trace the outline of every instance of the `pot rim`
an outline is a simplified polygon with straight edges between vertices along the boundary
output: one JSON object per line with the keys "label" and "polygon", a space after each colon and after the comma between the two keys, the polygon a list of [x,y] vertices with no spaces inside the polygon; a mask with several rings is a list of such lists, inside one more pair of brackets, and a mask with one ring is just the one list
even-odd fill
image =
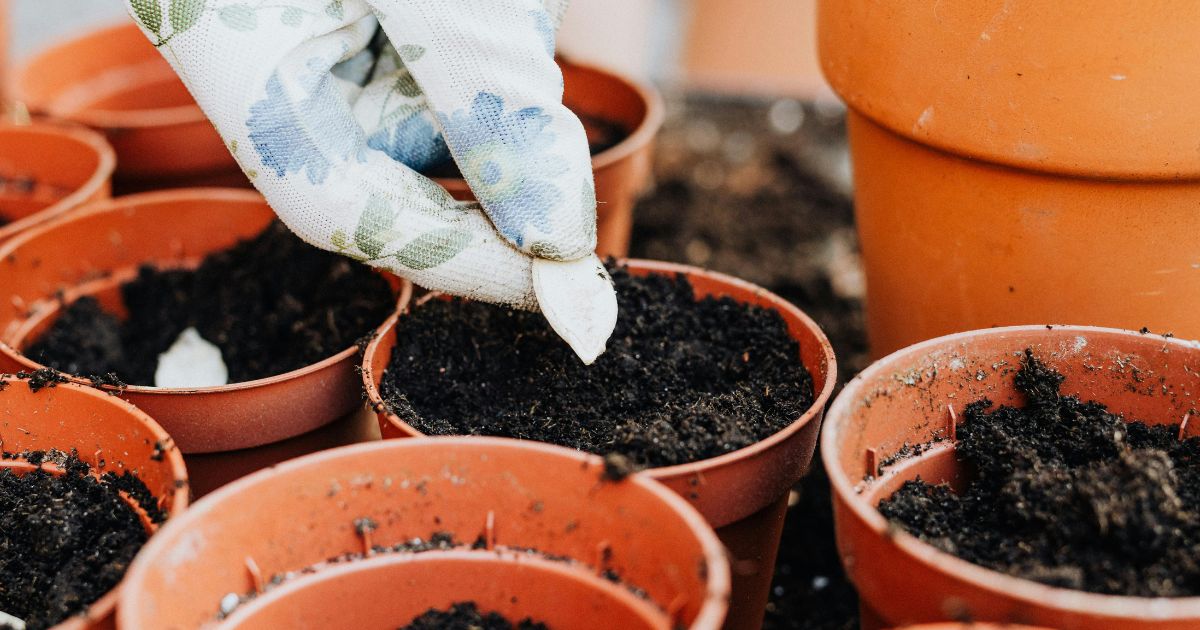
{"label": "pot rim", "polygon": [[890,371],[895,364],[928,354],[933,350],[985,337],[1021,336],[1026,333],[1053,330],[1065,336],[1105,335],[1143,338],[1152,334],[1157,341],[1191,352],[1200,351],[1200,342],[1105,326],[1057,325],[1022,325],[973,330],[930,339],[896,351],[874,362],[847,383],[828,409],[819,447],[836,501],[841,502],[878,537],[890,536],[902,554],[934,571],[945,574],[991,594],[1046,609],[1136,620],[1200,617],[1200,597],[1160,598],[1100,594],[1046,585],[986,568],[937,549],[905,531],[890,533],[887,521],[874,506],[861,498],[855,484],[838,465],[841,434],[847,419],[853,416],[853,408],[863,397],[863,388],[868,380]]}
{"label": "pot rim", "polygon": [[[670,466],[648,468],[641,471],[660,481],[704,474],[709,471],[731,465],[739,461],[753,458],[787,440],[821,415],[830,399],[837,380],[837,367],[835,355],[829,340],[815,321],[796,306],[761,287],[729,275],[685,264],[628,258],[618,260],[618,264],[662,275],[704,276],[722,283],[768,298],[773,304],[772,309],[785,312],[802,323],[819,341],[826,371],[824,385],[820,391],[814,391],[813,403],[798,417],[782,429],[755,443],[718,456]],[[378,413],[382,411],[391,423],[414,436],[425,436],[388,408],[372,378],[370,366],[383,336],[389,333],[409,308],[419,306],[422,302],[418,301],[392,314],[373,336],[364,353],[361,373],[369,405]],[[516,440],[542,444],[546,443],[531,440]]]}
{"label": "pot rim", "polygon": [[[224,188],[188,188],[150,192],[97,201],[69,214],[30,229],[5,242],[0,248],[0,259],[27,241],[64,223],[133,206],[165,203],[172,200],[255,201],[263,201],[262,195],[255,190]],[[110,392],[127,392],[144,395],[176,396],[217,394],[261,388],[297,379],[328,368],[351,358],[359,352],[358,345],[352,345],[318,362],[280,374],[252,380],[218,386],[191,388],[163,388],[144,385],[128,385],[122,388],[110,385],[99,385],[99,389]],[[6,355],[31,370],[52,369],[31,359],[5,341],[0,339],[0,355]],[[397,276],[400,280],[393,311],[406,308],[412,296],[413,286],[408,280]],[[56,370],[71,382],[86,387],[95,388],[88,379]],[[376,331],[370,331],[368,335],[374,336]]]}
{"label": "pot rim", "polygon": [[0,127],[0,133],[21,133],[45,136],[60,136],[76,142],[82,147],[94,151],[98,158],[97,167],[85,182],[57,202],[36,212],[0,227],[0,243],[31,227],[56,217],[69,210],[80,206],[102,190],[111,179],[116,169],[116,153],[103,135],[84,126],[52,120],[34,120],[25,125],[10,124]]}
{"label": "pot rim", "polygon": [[53,107],[30,98],[26,84],[27,77],[36,73],[39,66],[52,56],[71,54],[74,47],[101,44],[108,39],[118,37],[145,37],[138,25],[131,21],[121,22],[86,32],[81,35],[69,38],[42,49],[15,70],[13,83],[14,99],[29,106],[33,111],[76,122],[90,127],[109,130],[153,128],[207,122],[207,118],[197,103],[168,107],[131,110],[119,110],[86,108],[64,114]]}
{"label": "pot rim", "polygon": [[[645,107],[646,111],[639,125],[617,144],[590,157],[593,172],[604,169],[627,158],[644,147],[655,139],[665,119],[666,111],[665,102],[660,92],[652,85],[605,66],[589,63],[579,63],[560,53],[557,57],[560,66],[566,66],[609,77],[623,84],[638,95]],[[470,187],[464,178],[431,177],[433,181],[449,191],[469,191]]]}
{"label": "pot rim", "polygon": [[[327,465],[332,461],[345,460],[351,467],[356,456],[377,451],[395,450],[398,458],[408,449],[418,449],[433,445],[444,445],[449,448],[490,450],[508,449],[531,452],[540,457],[554,457],[602,468],[603,458],[576,450],[544,443],[486,436],[440,436],[366,442],[320,451],[284,462],[258,471],[227,484],[207,495],[180,516],[170,520],[163,529],[182,530],[219,512],[225,498],[250,491],[276,477],[285,475],[294,470]],[[706,622],[717,628],[724,618],[731,587],[731,570],[726,559],[724,546],[702,515],[684,499],[649,476],[635,473],[626,478],[622,483],[634,483],[668,506],[682,518],[700,544],[708,570],[704,599],[693,625]],[[166,536],[152,536],[127,571],[124,584],[145,580],[142,575],[150,569],[147,558],[162,555],[158,548],[169,544]],[[124,605],[117,609],[118,626],[129,625],[132,606]],[[135,601],[131,590],[121,592],[120,599]]]}
{"label": "pot rim", "polygon": [[[121,581],[80,613],[75,614],[52,627],[51,630],[88,630],[96,622],[113,614],[132,567],[132,562]],[[171,440],[170,436],[154,419],[137,407],[119,398],[93,387],[72,382],[66,382],[47,387],[61,387],[120,408],[139,423],[158,441]],[[179,491],[174,492],[165,509],[169,517],[161,527],[187,513],[190,497],[187,471],[182,454],[176,447],[164,450],[164,457],[169,465]],[[10,374],[0,374],[0,386],[18,382],[28,383],[29,379]],[[156,537],[151,535],[143,549]]]}

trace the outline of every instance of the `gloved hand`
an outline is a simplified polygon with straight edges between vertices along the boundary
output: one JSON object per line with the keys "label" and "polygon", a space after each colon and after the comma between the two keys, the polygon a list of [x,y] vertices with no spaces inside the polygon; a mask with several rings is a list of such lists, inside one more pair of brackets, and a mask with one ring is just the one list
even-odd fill
{"label": "gloved hand", "polygon": [[[573,260],[590,255],[595,247],[595,199],[588,146],[581,122],[562,104],[562,77],[554,61],[555,33],[567,0],[126,0],[131,13],[179,74],[243,168],[287,226],[307,242],[390,270],[423,286],[466,297],[528,308],[536,307],[530,273],[533,259]],[[482,206],[455,202],[445,190],[417,172],[453,157]]]}

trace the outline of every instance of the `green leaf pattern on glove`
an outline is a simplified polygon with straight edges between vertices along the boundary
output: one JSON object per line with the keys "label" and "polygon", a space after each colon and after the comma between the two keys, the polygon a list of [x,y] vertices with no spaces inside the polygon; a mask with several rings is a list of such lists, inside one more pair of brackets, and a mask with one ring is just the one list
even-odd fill
{"label": "green leaf pattern on glove", "polygon": [[[589,253],[595,238],[595,200],[582,125],[561,106],[561,76],[553,70],[552,43],[563,0],[126,0],[131,13],[191,88],[243,167],[286,223],[306,241],[391,270],[424,285],[459,295],[521,306],[532,306],[531,256],[571,259]],[[443,188],[416,172],[448,159],[453,152],[482,204],[456,202]],[[367,50],[380,23],[395,45]]]}

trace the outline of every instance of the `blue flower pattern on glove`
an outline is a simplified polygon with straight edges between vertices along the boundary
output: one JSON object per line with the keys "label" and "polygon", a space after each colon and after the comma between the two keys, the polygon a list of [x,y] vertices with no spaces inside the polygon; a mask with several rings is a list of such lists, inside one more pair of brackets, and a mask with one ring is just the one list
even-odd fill
{"label": "blue flower pattern on glove", "polygon": [[553,120],[541,107],[529,107],[506,112],[502,97],[488,92],[478,92],[468,112],[460,108],[449,116],[438,114],[448,144],[454,148],[456,161],[497,228],[503,235],[520,247],[524,246],[529,227],[533,226],[545,233],[551,233],[553,212],[562,204],[563,197],[554,180],[568,171],[565,161],[547,152],[555,143],[555,134],[547,128]]}
{"label": "blue flower pattern on glove", "polygon": [[442,137],[432,123],[422,113],[413,113],[392,126],[379,129],[368,137],[367,143],[370,148],[384,152],[392,158],[415,170],[422,171],[442,162],[449,156],[448,150]]}
{"label": "blue flower pattern on glove", "polygon": [[334,160],[344,161],[353,156],[360,160],[364,157],[358,154],[362,133],[360,129],[337,103],[337,88],[327,79],[317,79],[311,85],[308,97],[298,103],[292,102],[277,72],[268,79],[265,96],[250,107],[250,116],[246,123],[250,131],[249,136],[263,163],[281,177],[293,172],[305,172],[309,183],[319,184],[325,181]]}

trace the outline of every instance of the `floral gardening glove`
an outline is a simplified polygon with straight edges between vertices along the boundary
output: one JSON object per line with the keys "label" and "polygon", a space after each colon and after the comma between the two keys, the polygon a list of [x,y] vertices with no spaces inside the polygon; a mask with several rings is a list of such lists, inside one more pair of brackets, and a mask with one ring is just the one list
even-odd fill
{"label": "floral gardening glove", "polygon": [[[595,196],[587,142],[581,122],[562,104],[562,76],[554,60],[555,33],[567,0],[125,0],[132,15],[178,73],[242,167],[287,226],[307,242],[389,270],[420,285],[461,296],[525,308],[541,306],[550,321],[578,351],[570,327],[572,303],[590,300],[615,324],[615,299],[594,281],[581,287],[570,279],[595,278]],[[417,172],[453,158],[481,204],[457,202],[442,188]],[[583,322],[573,333],[600,335],[596,322]],[[582,261],[569,266],[535,261]]]}

